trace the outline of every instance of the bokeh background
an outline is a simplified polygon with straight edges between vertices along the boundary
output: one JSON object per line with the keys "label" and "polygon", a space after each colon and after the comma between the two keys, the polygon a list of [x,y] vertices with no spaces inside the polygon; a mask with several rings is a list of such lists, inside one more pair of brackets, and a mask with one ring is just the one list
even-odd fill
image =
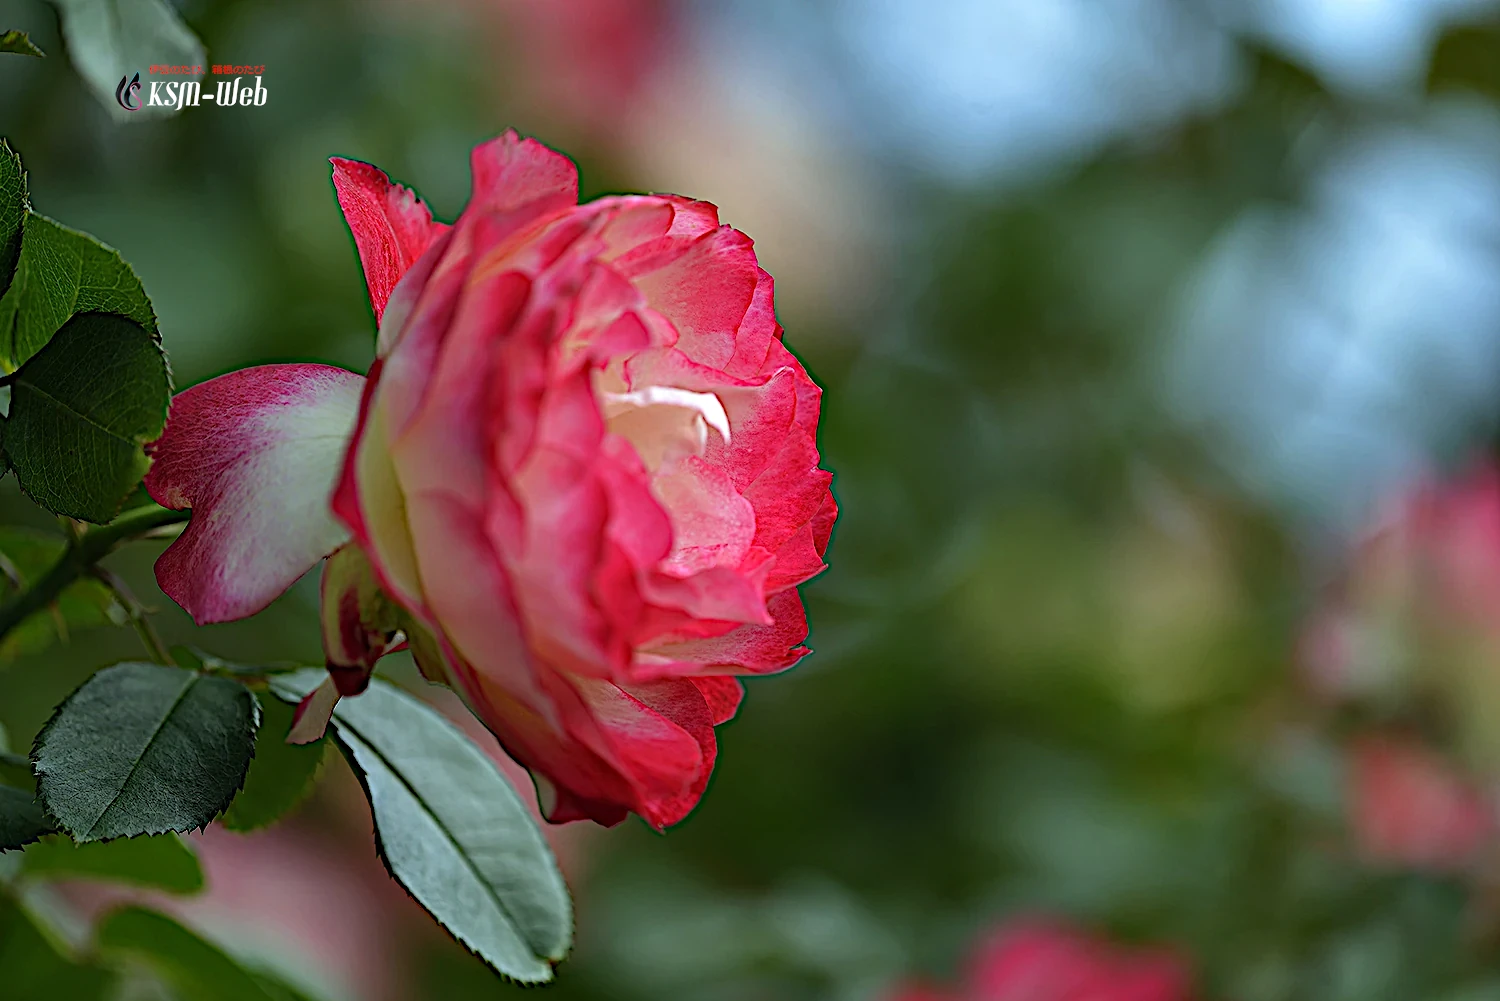
{"label": "bokeh background", "polygon": [[[664,837],[633,821],[609,831],[578,824],[553,832],[578,903],[577,949],[543,996],[563,1001],[858,1001],[883,997],[911,978],[951,980],[970,944],[995,924],[1042,913],[1117,941],[1175,949],[1201,997],[1239,1001],[1496,1001],[1500,993],[1500,485],[1500,3],[1477,0],[186,0],[179,8],[217,61],[266,65],[267,105],[117,125],[67,64],[53,8],[37,0],[2,0],[0,26],[28,29],[50,58],[0,57],[0,130],[24,157],[36,209],[116,245],[147,285],[180,387],[249,363],[313,358],[364,370],[374,335],[360,270],[329,185],[327,156],[365,158],[418,189],[446,220],[463,207],[469,146],[511,125],[575,156],[587,194],[662,189],[711,200],[758,244],[791,346],[826,388],[821,446],[843,508],[825,575],[806,588],[815,654],[787,676],[752,680],[703,805]],[[517,996],[428,922],[379,869],[359,788],[334,755],[316,795],[269,833],[195,835],[212,885],[204,898],[166,903],[206,935],[334,1001],[458,1000]],[[174,640],[242,659],[320,661],[312,580],[250,622],[198,630],[151,583],[152,544],[111,558]],[[0,721],[23,748],[57,702],[98,665],[138,655],[129,630],[100,630],[0,667]],[[45,525],[6,480],[0,521]],[[443,702],[397,659],[389,675]]]}

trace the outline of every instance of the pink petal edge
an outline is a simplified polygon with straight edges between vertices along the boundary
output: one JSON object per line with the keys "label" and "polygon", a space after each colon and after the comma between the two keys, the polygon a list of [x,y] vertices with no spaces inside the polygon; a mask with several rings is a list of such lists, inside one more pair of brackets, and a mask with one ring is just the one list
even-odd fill
{"label": "pink petal edge", "polygon": [[348,538],[348,532],[335,519],[328,504],[357,415],[363,376],[317,363],[260,366],[233,372],[188,389],[173,400],[165,434],[150,447],[154,462],[144,484],[151,497],[166,508],[194,510],[187,528],[156,562],[156,575],[162,590],[202,624],[235,620],[258,612]]}

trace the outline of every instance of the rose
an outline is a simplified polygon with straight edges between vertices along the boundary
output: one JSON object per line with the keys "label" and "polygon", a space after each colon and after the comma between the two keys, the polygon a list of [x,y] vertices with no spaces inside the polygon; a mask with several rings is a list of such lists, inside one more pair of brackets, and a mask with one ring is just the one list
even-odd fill
{"label": "rose", "polygon": [[956,993],[920,984],[898,989],[890,1001],[1121,1001],[1187,1001],[1190,995],[1189,975],[1180,958],[1170,951],[1128,952],[1060,922],[1047,919],[1027,919],[1010,922],[991,933],[971,954],[963,988]]}
{"label": "rose", "polygon": [[[821,391],[781,342],[769,276],[757,266],[750,239],[719,222],[714,206],[673,196],[617,196],[579,205],[573,163],[536,142],[510,133],[474,149],[472,199],[453,227],[437,223],[415,195],[367,164],[334,159],[334,185],[360,254],[379,327],[377,358],[366,377],[319,364],[272,365],[229,373],[177,396],[145,485],[160,504],[194,510],[189,526],[156,565],[161,588],[203,623],[256,613],[325,555],[323,612],[326,655],[337,693],[360,692],[375,661],[404,636],[425,676],[455,688],[512,755],[535,775],[548,819],[617,822],[632,810],[658,828],[677,822],[698,802],[716,757],[715,726],[733,716],[744,692],[737,676],[783,671],[805,654],[806,620],[796,587],[820,571],[837,509],[815,443]],[[336,694],[329,686],[314,702],[325,720]]]}

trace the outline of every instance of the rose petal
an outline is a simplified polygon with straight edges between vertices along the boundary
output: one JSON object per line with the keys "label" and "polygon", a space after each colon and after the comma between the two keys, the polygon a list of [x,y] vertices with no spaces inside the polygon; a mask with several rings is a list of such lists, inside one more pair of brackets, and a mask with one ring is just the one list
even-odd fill
{"label": "rose petal", "polygon": [[173,400],[166,431],[151,448],[154,463],[144,482],[151,497],[168,508],[194,510],[187,528],[155,564],[161,588],[201,624],[240,619],[261,610],[315,564],[347,539],[347,531],[332,517],[328,502],[357,419],[363,376],[325,365],[290,364],[257,367],[230,373],[186,390]]}
{"label": "rose petal", "polygon": [[447,225],[433,221],[431,211],[412,190],[392,182],[384,172],[368,163],[335,157],[330,159],[337,199],[355,241],[367,282],[372,308],[379,323],[392,291],[400,279]]}
{"label": "rose petal", "polygon": [[642,678],[693,675],[763,674],[788,669],[809,652],[802,644],[808,635],[808,624],[801,600],[796,590],[785,590],[767,600],[767,610],[775,619],[770,625],[743,624],[720,636],[704,638],[670,638],[654,642],[645,648],[635,667],[635,675]]}
{"label": "rose petal", "polygon": [[329,677],[300,701],[294,712],[293,722],[285,743],[296,744],[308,744],[320,739],[325,733],[333,711],[341,697],[333,678]]}
{"label": "rose petal", "polygon": [[712,721],[716,726],[732,719],[736,714],[745,694],[744,686],[737,678],[720,676],[690,679],[703,696],[711,714]]}
{"label": "rose petal", "polygon": [[475,147],[471,154],[472,193],[465,212],[484,211],[504,212],[544,199],[557,202],[560,208],[571,207],[577,203],[578,189],[577,169],[569,158],[531,138],[522,138],[513,130],[507,130],[495,139]]}
{"label": "rose petal", "polygon": [[381,590],[369,560],[357,544],[347,544],[334,553],[325,564],[321,587],[323,640],[327,665],[341,696],[357,695],[367,687],[369,676],[376,662],[390,650],[392,638],[398,630],[397,609]]}
{"label": "rose petal", "polygon": [[670,320],[679,332],[678,348],[695,361],[722,370],[735,356],[736,334],[752,303],[760,274],[749,238],[730,227],[721,227],[694,241],[685,252],[665,266],[635,278],[636,285],[646,294],[650,306]]}

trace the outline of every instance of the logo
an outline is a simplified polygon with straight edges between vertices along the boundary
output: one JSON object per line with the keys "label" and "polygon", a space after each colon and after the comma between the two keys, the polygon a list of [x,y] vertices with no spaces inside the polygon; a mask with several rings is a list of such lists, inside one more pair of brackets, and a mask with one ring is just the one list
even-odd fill
{"label": "logo", "polygon": [[119,105],[125,110],[131,112],[138,111],[141,105],[136,96],[141,88],[139,72],[138,72],[127,82],[127,78],[123,75],[117,87],[115,96]]}
{"label": "logo", "polygon": [[197,65],[153,65],[148,68],[151,75],[186,76],[184,80],[150,80],[148,93],[142,101],[140,73],[121,78],[115,94],[118,105],[128,112],[140,111],[143,107],[161,107],[180,111],[187,107],[201,107],[204,102],[223,107],[261,107],[267,103],[268,91],[262,79],[265,67],[261,65],[214,65],[211,72],[222,79],[207,84],[195,78],[204,75],[205,67]]}
{"label": "logo", "polygon": [[170,107],[180,110],[185,107],[200,107],[202,102],[210,102],[220,107],[243,106],[265,106],[268,96],[268,90],[264,85],[260,76],[243,78],[237,76],[231,79],[217,81],[212,92],[208,91],[196,80],[162,82],[151,81],[147,105]]}

